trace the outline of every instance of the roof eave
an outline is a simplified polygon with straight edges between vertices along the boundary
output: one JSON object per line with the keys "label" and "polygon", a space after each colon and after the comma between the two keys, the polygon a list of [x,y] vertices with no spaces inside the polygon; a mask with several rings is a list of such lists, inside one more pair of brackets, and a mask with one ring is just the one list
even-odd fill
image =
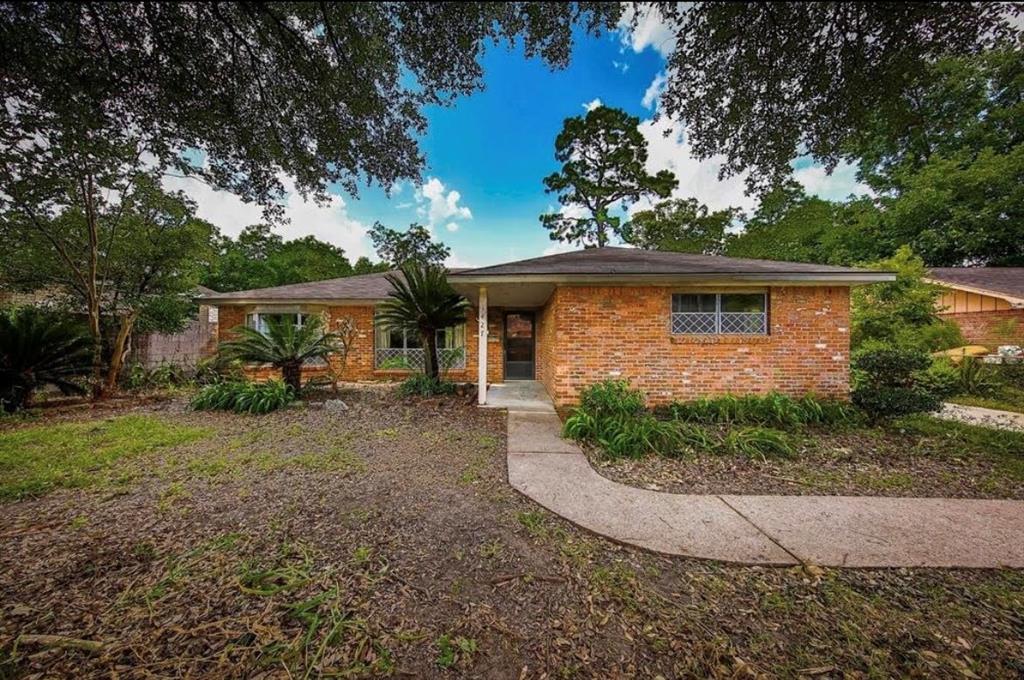
{"label": "roof eave", "polygon": [[896,281],[896,274],[891,272],[878,272],[782,273],[778,272],[764,273],[753,273],[716,272],[712,273],[645,274],[586,274],[580,273],[560,274],[462,274],[451,278],[460,283],[492,284],[498,283],[667,283],[711,281],[718,283],[799,283],[803,284],[826,283],[849,285]]}
{"label": "roof eave", "polygon": [[249,297],[242,298],[216,297],[200,297],[194,299],[198,304],[229,305],[271,305],[275,304],[286,305],[305,304],[303,305],[348,306],[373,305],[385,301],[386,297],[364,298],[273,298]]}
{"label": "roof eave", "polygon": [[924,277],[924,281],[944,288],[948,288],[981,295],[1003,299],[1014,305],[1024,305],[1024,297],[1014,295],[981,287],[962,284],[929,277]]}

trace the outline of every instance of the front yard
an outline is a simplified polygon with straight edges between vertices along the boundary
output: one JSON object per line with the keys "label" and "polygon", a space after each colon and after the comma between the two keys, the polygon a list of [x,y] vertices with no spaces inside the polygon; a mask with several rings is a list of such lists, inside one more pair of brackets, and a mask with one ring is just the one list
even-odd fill
{"label": "front yard", "polygon": [[[1018,678],[1024,670],[1024,575],[1021,571],[771,569],[665,557],[610,543],[583,533],[514,492],[505,481],[505,416],[500,412],[475,409],[455,399],[400,399],[391,392],[371,389],[342,393],[345,405],[305,404],[264,416],[189,412],[180,401],[0,424],[0,675],[163,677],[175,676],[282,677],[404,675],[458,677],[752,677],[758,676],[879,677],[918,675]],[[943,451],[963,450],[959,461],[917,450],[926,463],[901,450],[920,435],[894,433],[879,439],[875,464],[915,478],[909,490],[929,492],[920,478],[946,472],[966,477],[944,488],[1021,498],[1020,476],[1001,477],[1002,458],[977,458],[977,449],[954,442]],[[838,454],[809,453],[793,458],[805,468],[764,468],[742,484],[767,484],[773,476],[803,479],[831,457],[821,475],[852,465]],[[805,485],[779,482],[772,490],[795,494]],[[842,490],[849,481],[826,481],[819,491]]]}

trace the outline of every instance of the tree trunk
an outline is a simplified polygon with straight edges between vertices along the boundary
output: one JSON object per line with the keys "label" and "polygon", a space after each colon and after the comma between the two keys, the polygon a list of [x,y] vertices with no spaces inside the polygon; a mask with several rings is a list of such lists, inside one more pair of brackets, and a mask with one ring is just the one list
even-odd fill
{"label": "tree trunk", "polygon": [[88,308],[89,328],[93,343],[92,370],[92,399],[100,399],[103,395],[102,366],[103,365],[102,336],[100,321],[100,309],[103,290],[98,281],[99,241],[99,230],[98,217],[95,207],[95,191],[94,178],[88,173],[80,183],[83,200],[83,204],[88,234],[88,270],[85,278]]}
{"label": "tree trunk", "polygon": [[439,379],[439,367],[438,362],[436,333],[433,331],[420,333],[422,338],[425,351],[425,371],[426,375],[436,380]]}
{"label": "tree trunk", "polygon": [[103,341],[100,323],[100,309],[98,297],[95,290],[91,290],[89,295],[88,308],[88,318],[89,330],[92,341],[92,365],[91,386],[93,399],[100,399],[103,395],[103,384],[102,374],[103,362]]}
{"label": "tree trunk", "polygon": [[122,318],[113,349],[108,370],[105,389],[109,392],[114,390],[123,365],[124,356],[126,352],[126,343],[133,329],[137,316],[134,312]]}
{"label": "tree trunk", "polygon": [[297,398],[301,390],[301,362],[289,362],[281,366],[282,376],[283,381],[292,388]]}

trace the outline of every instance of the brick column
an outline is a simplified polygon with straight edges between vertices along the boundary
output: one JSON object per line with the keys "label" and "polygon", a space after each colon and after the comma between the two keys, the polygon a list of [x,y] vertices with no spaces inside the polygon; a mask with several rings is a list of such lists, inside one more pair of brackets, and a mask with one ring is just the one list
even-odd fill
{"label": "brick column", "polygon": [[478,401],[480,405],[486,404],[487,380],[488,321],[487,316],[488,311],[487,290],[485,286],[481,286],[479,290],[478,313]]}

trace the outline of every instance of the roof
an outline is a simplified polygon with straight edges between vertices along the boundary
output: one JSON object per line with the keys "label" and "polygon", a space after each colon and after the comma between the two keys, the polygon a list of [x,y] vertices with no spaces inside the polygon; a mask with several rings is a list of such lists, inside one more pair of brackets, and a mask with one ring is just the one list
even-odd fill
{"label": "roof", "polygon": [[355,300],[380,300],[386,298],[391,289],[391,285],[385,278],[391,271],[338,278],[319,281],[232,292],[203,294],[200,299],[205,302],[235,302],[239,303],[251,301],[305,301],[350,299]]}
{"label": "roof", "polygon": [[462,271],[452,275],[453,279],[506,276],[649,276],[723,277],[738,276],[773,278],[831,277],[839,280],[846,276],[852,276],[859,280],[892,280],[893,274],[862,269],[816,264],[750,259],[616,247],[602,247],[575,251]]}
{"label": "roof", "polygon": [[951,267],[949,268],[934,268],[929,271],[929,280],[945,286],[1000,297],[1010,297],[1024,302],[1024,267]]}

